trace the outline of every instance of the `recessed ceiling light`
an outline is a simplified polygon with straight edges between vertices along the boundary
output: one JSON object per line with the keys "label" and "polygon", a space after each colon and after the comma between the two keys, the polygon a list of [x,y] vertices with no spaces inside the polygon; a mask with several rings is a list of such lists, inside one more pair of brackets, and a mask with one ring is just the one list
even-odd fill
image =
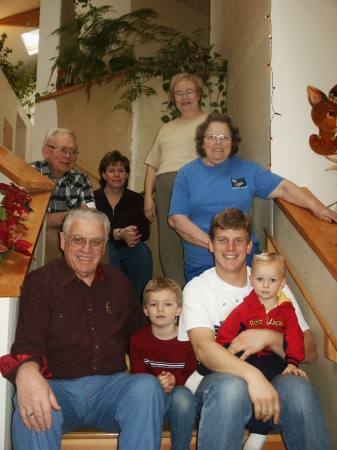
{"label": "recessed ceiling light", "polygon": [[27,50],[28,54],[31,55],[38,53],[39,39],[39,31],[38,29],[30,32],[25,33],[21,35],[23,41]]}

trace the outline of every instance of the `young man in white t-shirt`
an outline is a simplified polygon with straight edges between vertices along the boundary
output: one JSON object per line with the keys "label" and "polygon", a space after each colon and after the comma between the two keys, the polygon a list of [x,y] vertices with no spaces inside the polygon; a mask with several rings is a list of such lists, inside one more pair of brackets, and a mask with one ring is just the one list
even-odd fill
{"label": "young man in white t-shirt", "polygon": [[[224,320],[252,289],[249,282],[250,269],[246,265],[246,254],[251,252],[251,218],[239,210],[232,208],[219,213],[213,218],[210,232],[209,251],[214,254],[215,268],[208,270],[188,283],[183,292],[183,312],[180,318],[178,339],[183,340],[190,340],[197,359],[213,372],[202,380],[195,394],[201,406],[198,436],[198,449],[240,449],[243,443],[245,434],[245,425],[251,417],[251,404],[253,403],[256,419],[269,420],[280,427],[287,448],[327,450],[331,448],[326,422],[316,393],[311,385],[304,379],[293,375],[277,376],[270,384],[260,371],[243,360],[250,355],[258,352],[267,346],[280,357],[285,357],[283,346],[283,334],[273,330],[247,330],[234,339],[228,350],[214,342],[217,332]],[[305,352],[306,356],[304,362],[312,363],[316,358],[317,353],[315,344],[310,331],[288,286],[283,289],[286,296],[291,299],[295,308],[299,323],[304,333]],[[243,351],[242,358],[237,358],[234,354]]]}

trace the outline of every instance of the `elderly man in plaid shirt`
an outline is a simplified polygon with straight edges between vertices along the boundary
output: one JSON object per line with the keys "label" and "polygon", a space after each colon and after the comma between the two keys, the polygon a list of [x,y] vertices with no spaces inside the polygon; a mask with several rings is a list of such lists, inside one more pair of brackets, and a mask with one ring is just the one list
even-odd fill
{"label": "elderly man in plaid shirt", "polygon": [[47,240],[45,262],[48,262],[60,256],[59,243],[59,230],[61,227],[64,219],[70,210],[80,206],[84,207],[95,207],[93,191],[89,178],[84,174],[74,169],[75,162],[79,153],[78,148],[78,140],[74,132],[62,128],[58,128],[51,131],[46,135],[43,146],[43,154],[46,160],[33,162],[30,165],[57,184],[51,196],[47,211]]}

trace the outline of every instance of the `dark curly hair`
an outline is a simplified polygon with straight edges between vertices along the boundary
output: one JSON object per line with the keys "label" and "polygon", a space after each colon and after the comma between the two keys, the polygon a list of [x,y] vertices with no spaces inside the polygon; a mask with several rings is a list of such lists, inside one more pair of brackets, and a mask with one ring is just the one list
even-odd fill
{"label": "dark curly hair", "polygon": [[199,125],[196,130],[196,135],[195,139],[196,145],[196,150],[199,156],[202,157],[207,156],[203,147],[204,139],[205,134],[208,127],[211,123],[226,123],[229,127],[231,132],[232,142],[232,147],[230,152],[229,157],[233,157],[238,152],[239,148],[239,143],[241,142],[241,138],[239,135],[239,128],[234,125],[230,117],[226,115],[222,115],[218,113],[214,114],[209,114],[204,122]]}
{"label": "dark curly hair", "polygon": [[[115,150],[108,153],[104,156],[100,162],[99,168],[99,172],[100,176],[99,184],[104,187],[106,186],[106,181],[103,177],[103,173],[105,173],[107,168],[112,164],[113,166],[120,162],[124,165],[127,174],[131,173],[130,172],[130,163],[129,159],[125,156],[124,156],[117,150]],[[128,184],[128,177],[124,185],[124,188],[126,188]]]}

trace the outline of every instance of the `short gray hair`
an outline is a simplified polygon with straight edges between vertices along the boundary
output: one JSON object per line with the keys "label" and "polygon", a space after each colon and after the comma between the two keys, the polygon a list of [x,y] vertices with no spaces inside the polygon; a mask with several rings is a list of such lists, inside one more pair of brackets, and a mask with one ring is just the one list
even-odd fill
{"label": "short gray hair", "polygon": [[107,216],[103,212],[99,211],[94,208],[84,208],[80,207],[75,209],[70,210],[65,219],[63,223],[62,231],[67,234],[73,222],[78,219],[83,219],[89,221],[97,221],[102,223],[104,227],[105,231],[105,238],[108,239],[110,231],[110,222]]}
{"label": "short gray hair", "polygon": [[74,140],[75,141],[76,149],[78,149],[78,139],[75,133],[74,132],[69,130],[70,129],[62,128],[57,128],[48,132],[45,137],[43,144],[43,147],[49,144],[52,139],[58,134],[61,133],[65,133],[71,135],[71,136]]}

